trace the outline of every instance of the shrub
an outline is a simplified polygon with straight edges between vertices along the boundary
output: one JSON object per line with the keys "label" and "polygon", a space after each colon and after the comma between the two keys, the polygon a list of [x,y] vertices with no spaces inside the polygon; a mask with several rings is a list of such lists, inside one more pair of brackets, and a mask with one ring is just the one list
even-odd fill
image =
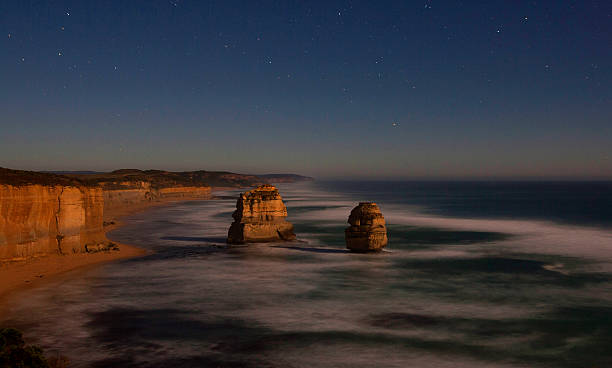
{"label": "shrub", "polygon": [[32,345],[26,346],[21,331],[11,328],[0,329],[0,367],[13,368],[50,368],[44,356],[41,348]]}

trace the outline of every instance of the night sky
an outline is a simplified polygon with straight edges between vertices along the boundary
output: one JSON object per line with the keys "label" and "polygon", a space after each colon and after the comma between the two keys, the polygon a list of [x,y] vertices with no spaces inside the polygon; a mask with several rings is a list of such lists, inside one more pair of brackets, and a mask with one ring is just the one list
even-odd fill
{"label": "night sky", "polygon": [[0,167],[40,170],[108,170],[127,167],[175,170],[226,170],[247,173],[293,172],[326,178],[612,178],[612,1],[198,1],[194,0],[136,1],[0,1]]}

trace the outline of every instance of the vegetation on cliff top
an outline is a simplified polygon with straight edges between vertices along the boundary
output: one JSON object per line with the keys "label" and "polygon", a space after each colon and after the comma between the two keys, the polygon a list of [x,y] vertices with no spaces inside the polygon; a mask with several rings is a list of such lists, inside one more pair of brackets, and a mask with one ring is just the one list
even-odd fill
{"label": "vegetation on cliff top", "polygon": [[86,185],[80,181],[80,180],[62,175],[29,171],[15,170],[3,168],[0,167],[0,184],[15,185],[15,186],[32,184],[37,185],[52,185],[75,186],[81,186]]}
{"label": "vegetation on cliff top", "polygon": [[256,176],[250,175],[237,174],[226,172],[197,171],[185,172],[173,172],[157,170],[120,169],[109,173],[77,175],[67,175],[65,176],[75,178],[89,185],[96,185],[101,184],[108,188],[113,188],[122,182],[149,182],[153,188],[186,187],[235,187],[250,186],[262,183],[262,180]]}
{"label": "vegetation on cliff top", "polygon": [[310,180],[311,178],[290,174],[282,174],[258,176],[216,171],[199,171],[173,172],[157,170],[122,169],[107,173],[79,174],[58,174],[6,169],[0,167],[0,184],[17,185],[39,184],[45,185],[85,186],[92,187],[103,185],[106,189],[126,188],[119,183],[132,182],[148,182],[154,188],[184,187],[188,186],[199,187],[244,187],[260,185],[269,181],[289,181]]}

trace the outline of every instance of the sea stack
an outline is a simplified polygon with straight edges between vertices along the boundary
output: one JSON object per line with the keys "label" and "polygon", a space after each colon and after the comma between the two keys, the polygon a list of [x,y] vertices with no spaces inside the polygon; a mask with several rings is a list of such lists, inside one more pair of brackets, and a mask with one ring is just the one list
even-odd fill
{"label": "sea stack", "polygon": [[231,225],[228,234],[227,242],[231,244],[239,244],[265,242],[290,241],[295,240],[296,237],[293,230],[293,226],[290,222],[286,221],[287,211],[277,188],[271,185],[262,185],[250,191],[241,194],[236,205],[236,210],[233,214],[234,221]]}
{"label": "sea stack", "polygon": [[372,202],[362,202],[351,211],[348,221],[350,225],[345,231],[345,237],[347,248],[355,252],[368,252],[379,251],[386,246],[388,241],[385,220],[377,204]]}

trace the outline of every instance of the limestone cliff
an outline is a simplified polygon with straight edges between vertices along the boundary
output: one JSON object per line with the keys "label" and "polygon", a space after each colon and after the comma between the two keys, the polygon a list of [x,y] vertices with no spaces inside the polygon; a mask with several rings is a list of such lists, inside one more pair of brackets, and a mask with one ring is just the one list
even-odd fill
{"label": "limestone cliff", "polygon": [[[62,175],[0,168],[0,261],[10,259],[22,259],[39,255],[97,251],[106,248],[111,244],[104,235],[104,220],[110,221],[139,209],[143,209],[153,204],[176,200],[206,199],[211,197],[211,187],[242,187],[263,184],[265,179],[252,175],[207,171],[173,172],[158,170],[123,169],[107,173],[71,173]],[[243,235],[234,234],[236,242],[262,241],[294,238],[292,225],[285,221],[286,210],[276,188],[263,187],[259,194],[242,204],[246,212],[241,214],[234,228]],[[258,205],[256,197],[265,202]]]}
{"label": "limestone cliff", "polygon": [[146,207],[157,202],[161,202],[177,200],[200,199],[209,199],[211,196],[211,187],[182,186],[178,187],[158,188],[154,187],[150,182],[119,182],[121,183],[102,184],[104,196],[104,208],[105,220],[111,220],[116,216],[121,214],[126,210],[132,210],[141,207]]}
{"label": "limestone cliff", "polygon": [[388,241],[385,220],[379,208],[376,203],[368,202],[362,202],[351,211],[348,221],[350,225],[345,231],[345,237],[347,248],[356,252],[367,252],[380,250],[386,246]]}
{"label": "limestone cliff", "polygon": [[239,244],[259,242],[289,241],[295,239],[295,235],[293,231],[293,225],[286,220],[287,211],[277,188],[271,185],[262,185],[250,191],[241,194],[237,202],[236,209],[233,215],[234,221],[231,225],[228,234],[227,242],[231,244]]}
{"label": "limestone cliff", "polygon": [[113,177],[103,180],[99,177],[97,181],[83,180],[78,177],[0,168],[0,260],[12,260],[54,254],[64,254],[104,250],[114,247],[104,234],[104,218],[114,219],[114,216],[128,213],[135,209],[144,208],[155,202],[188,199],[205,199],[210,197],[211,190],[210,186],[189,186],[171,181],[118,181]]}
{"label": "limestone cliff", "polygon": [[101,188],[96,188],[56,185],[30,184],[21,186],[7,185],[0,185],[0,259],[18,259],[54,253],[59,254],[73,253],[97,250],[109,246],[102,229],[103,207],[103,193]]}

